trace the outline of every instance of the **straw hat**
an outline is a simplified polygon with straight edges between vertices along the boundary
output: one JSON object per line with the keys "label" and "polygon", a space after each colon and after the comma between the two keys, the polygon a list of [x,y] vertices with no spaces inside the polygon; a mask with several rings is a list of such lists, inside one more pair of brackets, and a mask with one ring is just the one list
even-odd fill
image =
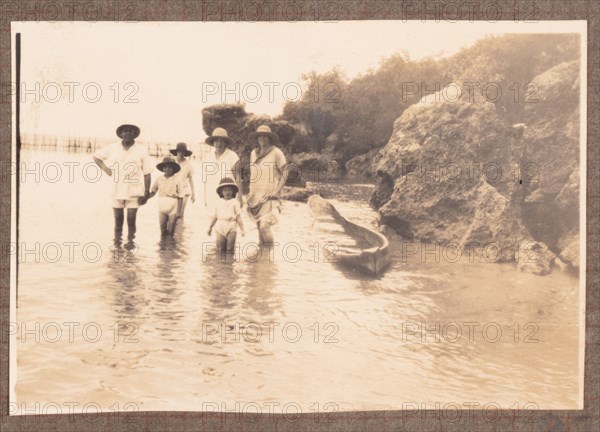
{"label": "straw hat", "polygon": [[239,189],[237,185],[232,178],[226,177],[220,181],[219,185],[216,189],[216,191],[219,196],[219,197],[223,198],[222,189],[223,188],[227,186],[231,187],[234,189],[233,196],[234,198],[239,190]]}
{"label": "straw hat", "polygon": [[212,135],[206,138],[205,142],[210,145],[213,145],[213,141],[217,139],[222,139],[226,140],[229,145],[233,140],[228,136],[228,135],[227,131],[223,128],[218,127],[213,130]]}
{"label": "straw hat", "polygon": [[157,164],[156,167],[159,171],[163,171],[163,169],[167,166],[171,166],[173,169],[174,173],[175,173],[179,172],[181,168],[179,164],[172,157],[168,156],[166,156],[161,163]]}
{"label": "straw hat", "polygon": [[129,124],[123,124],[117,128],[116,133],[119,138],[123,138],[121,136],[123,129],[128,128],[132,128],[135,130],[134,135],[134,139],[138,137],[140,134],[140,128],[137,126]]}
{"label": "straw hat", "polygon": [[171,149],[170,152],[172,155],[177,156],[179,151],[182,151],[186,157],[192,155],[192,151],[188,150],[187,148],[187,144],[183,142],[181,142],[177,144],[175,149]]}
{"label": "straw hat", "polygon": [[280,140],[279,139],[278,135],[272,132],[269,126],[265,125],[262,125],[257,128],[257,130],[249,135],[249,138],[252,140],[258,139],[259,136],[267,136],[271,139],[271,143],[277,142]]}

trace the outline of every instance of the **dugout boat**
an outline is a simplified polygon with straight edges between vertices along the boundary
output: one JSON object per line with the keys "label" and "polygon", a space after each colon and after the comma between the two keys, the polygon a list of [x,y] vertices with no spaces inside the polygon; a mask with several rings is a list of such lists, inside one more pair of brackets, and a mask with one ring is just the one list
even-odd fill
{"label": "dugout boat", "polygon": [[315,221],[315,231],[325,252],[326,261],[336,262],[342,265],[377,276],[383,272],[389,264],[389,244],[386,237],[375,231],[349,221],[343,217],[331,203],[318,195],[312,195],[308,200],[308,204]]}

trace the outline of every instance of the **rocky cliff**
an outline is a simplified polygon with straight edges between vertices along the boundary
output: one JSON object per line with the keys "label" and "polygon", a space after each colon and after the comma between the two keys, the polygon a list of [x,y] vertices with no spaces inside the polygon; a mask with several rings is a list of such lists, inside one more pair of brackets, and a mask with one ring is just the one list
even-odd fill
{"label": "rocky cliff", "polygon": [[533,96],[538,102],[525,104],[525,115],[527,127],[522,138],[526,145],[525,158],[529,164],[528,172],[523,174],[532,180],[532,190],[525,198],[523,208],[523,219],[534,237],[548,244],[550,248],[560,254],[561,258],[575,267],[579,267],[579,141],[580,128],[579,109],[579,62],[575,61],[561,64],[536,77],[533,81],[539,91]]}
{"label": "rocky cliff", "polygon": [[[536,90],[525,107],[526,121],[525,125],[507,125],[493,104],[481,98],[473,100],[444,100],[443,93],[432,95],[410,107],[396,120],[391,138],[381,151],[374,166],[377,184],[371,203],[379,208],[382,222],[406,239],[443,244],[458,244],[462,248],[481,247],[494,254],[497,261],[513,261],[517,252],[523,251],[517,260],[522,267],[540,274],[548,273],[555,254],[573,267],[578,267],[578,233],[579,61],[559,64],[532,80]],[[523,257],[530,250],[534,250],[535,262],[524,262]]]}

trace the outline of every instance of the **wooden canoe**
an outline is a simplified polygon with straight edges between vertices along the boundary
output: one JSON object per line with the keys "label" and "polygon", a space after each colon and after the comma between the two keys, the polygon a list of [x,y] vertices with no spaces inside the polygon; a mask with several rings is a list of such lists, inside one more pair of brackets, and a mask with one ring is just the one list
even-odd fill
{"label": "wooden canoe", "polygon": [[327,248],[334,261],[352,268],[376,275],[381,274],[389,264],[389,244],[386,237],[375,231],[349,221],[344,218],[330,202],[318,195],[312,195],[308,200],[308,204],[316,223],[320,227],[318,235],[324,237],[324,241],[335,247]]}

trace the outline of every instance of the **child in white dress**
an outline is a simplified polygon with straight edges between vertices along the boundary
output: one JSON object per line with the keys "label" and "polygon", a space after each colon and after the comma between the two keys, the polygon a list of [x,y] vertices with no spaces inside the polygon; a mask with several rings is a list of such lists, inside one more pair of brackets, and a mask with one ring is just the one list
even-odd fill
{"label": "child in white dress", "polygon": [[234,199],[239,191],[238,187],[232,178],[223,178],[216,190],[219,197],[215,207],[215,212],[208,229],[208,235],[211,236],[213,227],[215,227],[216,235],[217,249],[221,251],[233,252],[234,250],[237,232],[237,226],[239,225],[242,236],[244,236],[244,229],[241,217],[241,207],[238,200]]}
{"label": "child in white dress", "polygon": [[173,158],[167,156],[156,167],[165,174],[157,178],[151,189],[149,199],[158,193],[159,197],[158,208],[159,206],[159,223],[162,236],[173,236],[175,229],[177,219],[181,217],[183,196],[180,178],[174,174],[180,171],[180,167]]}

